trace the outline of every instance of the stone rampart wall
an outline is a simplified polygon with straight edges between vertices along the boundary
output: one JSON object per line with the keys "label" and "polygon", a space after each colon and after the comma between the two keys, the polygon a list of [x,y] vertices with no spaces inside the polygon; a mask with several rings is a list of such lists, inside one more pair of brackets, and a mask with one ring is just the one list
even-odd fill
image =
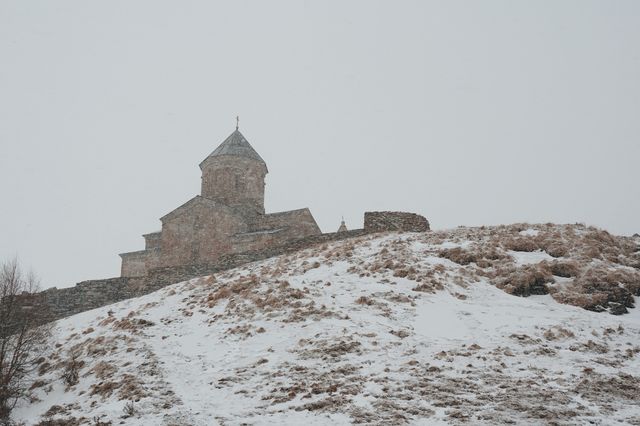
{"label": "stone rampart wall", "polygon": [[145,277],[122,277],[82,282],[73,287],[61,289],[52,288],[39,294],[48,308],[48,319],[52,321],[82,312],[153,292],[168,285],[230,269],[248,263],[304,249],[318,244],[358,237],[376,232],[393,231],[425,231],[429,229],[426,219],[417,215],[382,212],[365,213],[365,228],[336,233],[329,233],[309,236],[257,251],[225,255],[212,264],[176,266],[152,269]]}
{"label": "stone rampart wall", "polygon": [[426,218],[420,215],[414,213],[398,212],[365,212],[364,219],[364,230],[369,233],[374,232],[396,231],[415,232],[424,232],[430,230],[430,225]]}

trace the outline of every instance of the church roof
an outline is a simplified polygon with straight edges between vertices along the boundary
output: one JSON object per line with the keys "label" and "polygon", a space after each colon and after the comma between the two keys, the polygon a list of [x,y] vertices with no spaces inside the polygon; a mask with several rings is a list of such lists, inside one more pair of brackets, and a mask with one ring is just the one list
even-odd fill
{"label": "church roof", "polygon": [[213,157],[222,156],[239,156],[252,159],[260,162],[266,165],[264,161],[237,128],[233,133],[224,140],[201,164]]}

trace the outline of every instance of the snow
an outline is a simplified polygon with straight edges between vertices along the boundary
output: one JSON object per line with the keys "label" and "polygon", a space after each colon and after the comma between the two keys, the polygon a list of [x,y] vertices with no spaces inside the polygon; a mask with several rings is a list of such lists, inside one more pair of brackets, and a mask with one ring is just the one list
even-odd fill
{"label": "snow", "polygon": [[468,313],[459,309],[451,309],[451,307],[456,305],[457,299],[447,293],[435,295],[416,308],[416,312],[414,326],[414,331],[421,336],[428,339],[463,340],[473,337],[471,331],[461,316],[467,315]]}
{"label": "snow", "polygon": [[509,250],[507,253],[514,258],[516,264],[520,266],[525,265],[538,263],[542,261],[552,261],[555,259],[547,253],[543,251],[538,250],[538,251],[529,252],[515,251]]}
{"label": "snow", "polygon": [[[128,425],[173,424],[345,425],[354,423],[436,425],[456,423],[465,417],[473,424],[541,424],[551,420],[563,423],[632,423],[640,418],[640,400],[576,390],[588,379],[595,390],[610,380],[631,380],[640,370],[640,355],[627,355],[640,345],[640,309],[618,318],[556,303],[549,295],[524,298],[508,295],[482,277],[463,276],[458,265],[424,251],[449,246],[440,242],[430,247],[416,236],[393,234],[348,241],[259,262],[212,276],[179,283],[145,296],[76,315],[57,322],[57,340],[63,345],[45,356],[54,367],[39,378],[48,383],[35,391],[40,401],[16,407],[15,418],[28,424],[37,423],[51,406],[60,405],[67,411],[57,417],[98,418]],[[446,270],[433,274],[446,282],[443,289],[433,292],[416,291],[416,281],[375,265],[386,257],[429,272],[443,266]],[[103,395],[93,392],[100,383],[121,380],[127,373],[136,377],[144,394],[135,401],[136,415],[123,419],[124,400],[117,391]],[[74,347],[84,355],[80,384],[67,389],[60,379],[61,367],[55,367],[55,360],[64,360]],[[545,252],[508,252],[520,266],[551,259]],[[93,368],[101,361],[117,367],[112,377],[98,378]],[[135,329],[118,329],[114,324],[128,319],[144,320],[150,323]],[[231,295],[215,299],[218,290],[236,285]],[[98,342],[105,353],[88,351],[89,346]]]}

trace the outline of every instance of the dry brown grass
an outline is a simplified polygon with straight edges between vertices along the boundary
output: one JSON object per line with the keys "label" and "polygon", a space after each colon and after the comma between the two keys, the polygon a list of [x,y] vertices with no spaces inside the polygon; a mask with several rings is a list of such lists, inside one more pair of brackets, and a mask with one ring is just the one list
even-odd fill
{"label": "dry brown grass", "polygon": [[36,388],[41,388],[48,385],[50,382],[42,380],[35,380],[31,385],[29,388],[29,390],[38,389]]}
{"label": "dry brown grass", "polygon": [[584,375],[581,381],[577,386],[577,390],[585,400],[597,403],[605,408],[614,400],[619,401],[623,401],[628,404],[636,405],[640,404],[640,378],[626,374],[620,373],[616,376],[606,376],[592,372]]}
{"label": "dry brown grass", "polygon": [[98,395],[105,399],[111,396],[115,390],[120,387],[120,383],[115,381],[102,381],[91,385],[90,396]]}
{"label": "dry brown grass", "polygon": [[369,306],[374,304],[375,303],[372,299],[365,296],[362,296],[355,300],[356,305],[357,304],[363,305],[367,305]]}
{"label": "dry brown grass", "polygon": [[509,255],[500,251],[494,247],[480,246],[474,246],[465,249],[458,247],[447,249],[439,250],[438,255],[462,266],[468,265],[474,263],[481,268],[488,268],[493,267],[496,262],[511,259]]}
{"label": "dry brown grass", "polygon": [[551,341],[555,340],[564,339],[574,338],[575,334],[571,331],[563,327],[559,326],[554,326],[544,331],[543,335],[547,340]]}
{"label": "dry brown grass", "polygon": [[510,294],[518,296],[523,296],[548,294],[549,290],[546,284],[554,282],[553,276],[551,272],[545,264],[541,263],[536,265],[526,265],[513,269],[508,275],[497,278],[497,286]]}
{"label": "dry brown grass", "polygon": [[[512,294],[524,296],[551,292],[556,300],[596,311],[606,310],[615,314],[623,313],[633,305],[633,295],[640,296],[640,251],[632,238],[614,236],[605,231],[580,224],[568,225],[543,224],[545,225],[516,224],[502,226],[473,228],[459,228],[455,230],[435,232],[421,238],[426,242],[441,241],[456,243],[471,242],[468,246],[448,249],[432,250],[427,252],[450,260],[462,266],[451,281],[455,283],[457,278],[466,277],[462,282],[474,282],[474,274],[488,278],[490,282]],[[506,250],[529,252],[541,250],[556,258],[556,260],[535,265],[517,266]],[[430,271],[426,273],[418,268],[417,277],[424,277],[416,290],[429,290],[429,278],[435,275]],[[554,281],[553,276],[571,279],[556,286],[546,286]],[[528,229],[535,230],[529,236],[519,233]]]}
{"label": "dry brown grass", "polygon": [[102,321],[98,324],[102,327],[106,326],[110,324],[115,321],[116,321],[116,318],[113,316],[109,316]]}
{"label": "dry brown grass", "polygon": [[105,380],[91,385],[90,392],[90,396],[98,395],[105,399],[111,396],[114,392],[118,391],[117,395],[119,400],[138,401],[147,395],[147,394],[138,378],[130,374],[125,374],[118,380]]}
{"label": "dry brown grass", "polygon": [[[634,295],[640,295],[640,271],[629,269],[612,269],[607,266],[590,266],[577,276],[570,288],[555,297],[559,301],[582,307],[589,310],[600,311],[611,308],[613,313],[625,313],[627,308],[634,308]],[[580,295],[589,295],[592,297],[580,297]]]}
{"label": "dry brown grass", "polygon": [[587,290],[606,290],[611,287],[617,287],[621,286],[635,293],[640,287],[640,272],[632,271],[624,271],[619,269],[613,270],[607,267],[601,266],[595,266],[588,269],[577,278],[576,283],[580,285]]}
{"label": "dry brown grass", "polygon": [[430,293],[434,293],[445,288],[442,282],[436,279],[431,279],[429,280],[423,280],[422,283],[413,288],[412,290],[418,292]]}
{"label": "dry brown grass", "polygon": [[118,395],[118,400],[125,400],[138,402],[138,401],[148,395],[141,382],[136,376],[129,374],[124,374],[121,379],[120,384]]}
{"label": "dry brown grass", "polygon": [[120,320],[114,321],[113,326],[114,330],[124,330],[132,332],[138,331],[144,328],[150,327],[156,325],[151,321],[140,318],[132,318],[128,317]]}
{"label": "dry brown grass", "polygon": [[579,274],[580,270],[579,264],[575,261],[561,261],[555,260],[551,262],[544,262],[545,265],[550,271],[553,275],[566,278],[575,277]]}
{"label": "dry brown grass", "polygon": [[99,380],[103,381],[109,378],[113,377],[113,376],[117,370],[116,367],[112,364],[104,361],[100,361],[88,371],[94,374]]}
{"label": "dry brown grass", "polygon": [[528,237],[516,236],[518,237],[513,237],[502,242],[504,246],[507,250],[522,252],[532,252],[540,249],[540,246],[537,242],[533,237]]}
{"label": "dry brown grass", "polygon": [[231,290],[228,286],[224,286],[208,294],[206,298],[206,303],[207,307],[212,308],[216,305],[219,300],[225,299],[229,298],[232,294]]}
{"label": "dry brown grass", "polygon": [[563,257],[569,255],[569,248],[564,244],[560,242],[552,242],[549,244],[542,244],[543,250],[547,252],[551,256],[555,258]]}

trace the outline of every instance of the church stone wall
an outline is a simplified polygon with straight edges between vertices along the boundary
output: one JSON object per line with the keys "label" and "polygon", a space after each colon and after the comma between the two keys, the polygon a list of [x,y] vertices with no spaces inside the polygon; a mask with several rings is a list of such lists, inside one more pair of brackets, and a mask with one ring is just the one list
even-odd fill
{"label": "church stone wall", "polygon": [[206,160],[202,165],[202,183],[201,192],[202,196],[219,202],[228,206],[245,208],[259,214],[265,214],[264,204],[265,178],[267,171],[265,165],[255,160],[241,157],[222,156]]}
{"label": "church stone wall", "polygon": [[230,236],[244,229],[242,221],[236,216],[229,213],[226,208],[211,207],[201,204],[197,204],[187,211],[163,222],[162,233],[162,241],[161,264],[165,266],[171,266],[201,263],[205,261],[214,261],[220,254],[232,251]]}
{"label": "church stone wall", "polygon": [[145,249],[148,250],[158,248],[160,248],[161,244],[161,232],[154,232],[156,233],[152,233],[143,235],[143,236],[145,240]]}
{"label": "church stone wall", "polygon": [[322,233],[309,210],[305,209],[265,215],[251,215],[247,217],[226,206],[221,206],[210,200],[196,199],[176,213],[163,218],[162,232],[144,234],[147,250],[122,254],[122,276],[141,276],[152,269],[162,266],[174,266],[215,262],[219,257],[227,254],[261,250],[269,246],[279,246],[290,240],[294,240]]}
{"label": "church stone wall", "polygon": [[268,229],[284,229],[282,237],[292,239],[305,237],[309,235],[320,234],[321,231],[308,208],[302,209],[275,213],[259,216],[256,222],[252,226],[255,230]]}
{"label": "church stone wall", "polygon": [[322,233],[308,209],[301,209],[299,210],[268,214],[252,218],[248,225],[249,231],[242,233],[237,233],[231,237],[231,243],[233,248],[232,253],[239,253],[263,250],[271,246],[280,246],[289,241],[304,238],[313,235],[318,235]]}
{"label": "church stone wall", "polygon": [[145,249],[144,251],[131,252],[121,255],[122,259],[121,276],[131,277],[142,276],[146,275],[147,267],[147,263],[148,253]]}

